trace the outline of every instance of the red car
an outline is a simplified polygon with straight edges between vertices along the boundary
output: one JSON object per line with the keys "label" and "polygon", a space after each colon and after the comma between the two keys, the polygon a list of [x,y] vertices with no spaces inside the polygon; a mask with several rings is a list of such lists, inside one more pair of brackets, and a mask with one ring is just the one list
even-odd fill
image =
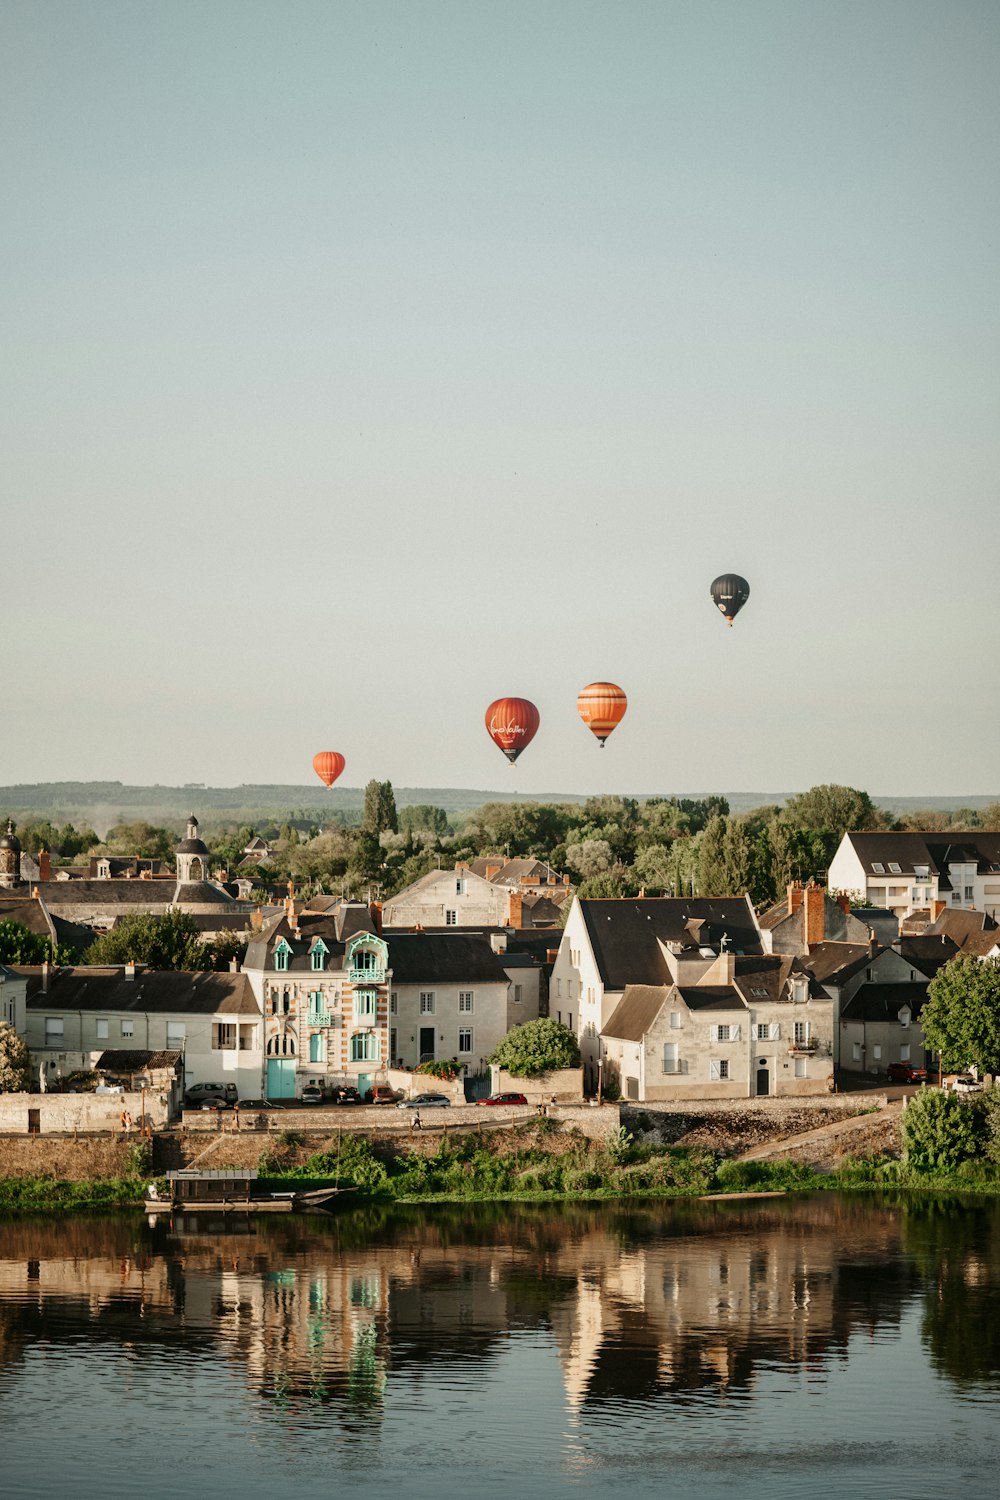
{"label": "red car", "polygon": [[891,1081],[910,1084],[923,1083],[927,1081],[927,1073],[925,1068],[916,1067],[907,1062],[896,1062],[888,1065],[886,1071],[887,1078]]}
{"label": "red car", "polygon": [[518,1105],[525,1106],[528,1102],[523,1093],[507,1092],[477,1100],[479,1105],[490,1106]]}

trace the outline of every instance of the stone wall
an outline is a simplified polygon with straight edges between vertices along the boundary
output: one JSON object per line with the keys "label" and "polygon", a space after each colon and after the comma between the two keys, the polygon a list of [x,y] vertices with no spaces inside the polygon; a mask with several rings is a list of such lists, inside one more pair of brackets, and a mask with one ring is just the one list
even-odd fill
{"label": "stone wall", "polygon": [[0,1094],[0,1135],[27,1135],[32,1132],[37,1111],[37,1129],[41,1135],[120,1132],[122,1111],[131,1116],[133,1130],[139,1130],[144,1114],[147,1127],[155,1129],[167,1124],[170,1096],[155,1090],[119,1094]]}
{"label": "stone wall", "polygon": [[530,1079],[517,1077],[498,1067],[491,1065],[491,1093],[519,1092],[524,1094],[530,1104],[544,1103],[554,1097],[558,1103],[579,1104],[583,1098],[583,1068],[562,1069]]}
{"label": "stone wall", "polygon": [[0,1178],[48,1177],[68,1181],[89,1181],[129,1175],[128,1153],[136,1141],[119,1135],[113,1138],[96,1136],[82,1137],[8,1136],[0,1138]]}
{"label": "stone wall", "polygon": [[[420,1133],[438,1135],[442,1132],[465,1128],[499,1129],[537,1118],[537,1105],[482,1108],[469,1104],[445,1109],[399,1110],[393,1107],[314,1108],[273,1110],[266,1116],[241,1117],[237,1131],[232,1111],[188,1111],[183,1116],[182,1137],[208,1145],[210,1136],[236,1142],[244,1138],[256,1143],[260,1151],[268,1139],[292,1133],[306,1137],[311,1152],[328,1149],[326,1142],[336,1143],[338,1134],[396,1137],[418,1134],[413,1128],[413,1118],[420,1113]],[[619,1105],[557,1104],[546,1111],[563,1129],[575,1128],[592,1139],[604,1139],[620,1126]],[[266,1127],[256,1128],[257,1119],[267,1119]]]}

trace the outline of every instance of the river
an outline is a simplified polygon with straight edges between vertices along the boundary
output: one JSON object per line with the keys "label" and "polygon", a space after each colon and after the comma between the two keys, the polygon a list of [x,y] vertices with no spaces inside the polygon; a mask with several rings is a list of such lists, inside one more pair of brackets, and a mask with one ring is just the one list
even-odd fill
{"label": "river", "polygon": [[590,1496],[622,1483],[639,1495],[755,1498],[995,1496],[1000,1484],[1000,1204],[923,1198],[894,1201],[826,1194],[803,1198],[568,1207],[486,1205],[358,1210],[332,1218],[261,1218],[232,1225],[134,1216],[0,1223],[0,1487],[7,1500],[31,1497],[291,1496],[300,1494]]}

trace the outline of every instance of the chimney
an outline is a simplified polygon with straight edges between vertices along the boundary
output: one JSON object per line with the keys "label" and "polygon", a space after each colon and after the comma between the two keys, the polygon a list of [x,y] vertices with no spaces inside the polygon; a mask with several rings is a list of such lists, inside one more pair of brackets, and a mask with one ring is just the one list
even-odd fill
{"label": "chimney", "polygon": [[250,928],[252,932],[261,932],[263,925],[263,913],[262,908],[258,906],[252,912],[250,918]]}
{"label": "chimney", "polygon": [[124,966],[124,979],[129,982],[135,981],[136,966],[134,961],[127,961]]}
{"label": "chimney", "polygon": [[557,961],[559,950],[558,949],[546,949],[546,963],[553,964]]}
{"label": "chimney", "polygon": [[930,911],[931,923],[936,922],[946,908],[947,903],[941,900],[936,900],[931,902],[930,907]]}
{"label": "chimney", "polygon": [[825,920],[824,905],[825,889],[811,880],[803,892],[804,912],[804,940],[807,947],[823,942],[825,931]]}
{"label": "chimney", "polygon": [[487,864],[485,871],[485,877],[488,881],[492,881],[499,872],[501,868],[501,866],[498,862],[493,864]]}
{"label": "chimney", "polygon": [[838,904],[845,915],[850,915],[850,898],[847,892],[842,891],[837,893],[836,899]]}
{"label": "chimney", "polygon": [[41,994],[47,994],[49,989],[50,971],[49,959],[45,959],[41,966]]}
{"label": "chimney", "polygon": [[871,957],[874,957],[878,949],[878,944],[875,932],[873,928],[869,926],[869,953]]}
{"label": "chimney", "polygon": [[239,961],[235,957],[229,960],[229,972],[234,973],[239,973]]}
{"label": "chimney", "polygon": [[457,861],[455,864],[455,872],[467,871],[469,868],[468,862],[464,861]]}
{"label": "chimney", "polygon": [[381,902],[373,901],[369,905],[369,910],[376,934],[381,936],[383,928],[383,907]]}
{"label": "chimney", "polygon": [[39,878],[41,882],[47,882],[51,880],[51,869],[50,854],[48,850],[43,848],[39,852],[38,856]]}
{"label": "chimney", "polygon": [[523,924],[523,897],[521,893],[512,891],[509,900],[508,926],[519,930]]}
{"label": "chimney", "polygon": [[803,893],[801,882],[795,881],[790,883],[787,889],[787,905],[788,915],[794,915],[799,909],[803,901]]}
{"label": "chimney", "polygon": [[564,886],[569,887],[571,883],[569,873],[564,873],[562,878],[562,882]]}
{"label": "chimney", "polygon": [[524,874],[520,876],[519,882],[522,887],[529,887],[534,884],[533,879],[530,875]]}
{"label": "chimney", "polygon": [[490,943],[493,952],[497,954],[505,954],[507,947],[507,937],[506,933],[492,933],[490,936]]}

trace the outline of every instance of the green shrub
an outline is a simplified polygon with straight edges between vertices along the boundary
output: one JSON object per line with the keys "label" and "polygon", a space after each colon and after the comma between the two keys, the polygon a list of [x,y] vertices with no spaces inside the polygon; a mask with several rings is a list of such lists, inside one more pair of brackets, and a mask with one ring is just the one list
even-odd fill
{"label": "green shrub", "polygon": [[431,1060],[420,1065],[414,1070],[416,1073],[428,1075],[446,1081],[452,1081],[458,1077],[461,1070],[461,1066],[456,1059],[442,1059],[438,1060]]}
{"label": "green shrub", "polygon": [[904,1162],[918,1172],[953,1171],[964,1161],[978,1156],[987,1143],[988,1127],[983,1108],[976,1103],[936,1089],[927,1089],[910,1098],[902,1117],[902,1134],[904,1146]]}
{"label": "green shrub", "polygon": [[520,1078],[535,1078],[556,1070],[580,1067],[580,1052],[575,1033],[554,1019],[546,1017],[527,1022],[516,1026],[505,1036],[489,1059],[490,1063],[503,1068],[512,1076]]}

